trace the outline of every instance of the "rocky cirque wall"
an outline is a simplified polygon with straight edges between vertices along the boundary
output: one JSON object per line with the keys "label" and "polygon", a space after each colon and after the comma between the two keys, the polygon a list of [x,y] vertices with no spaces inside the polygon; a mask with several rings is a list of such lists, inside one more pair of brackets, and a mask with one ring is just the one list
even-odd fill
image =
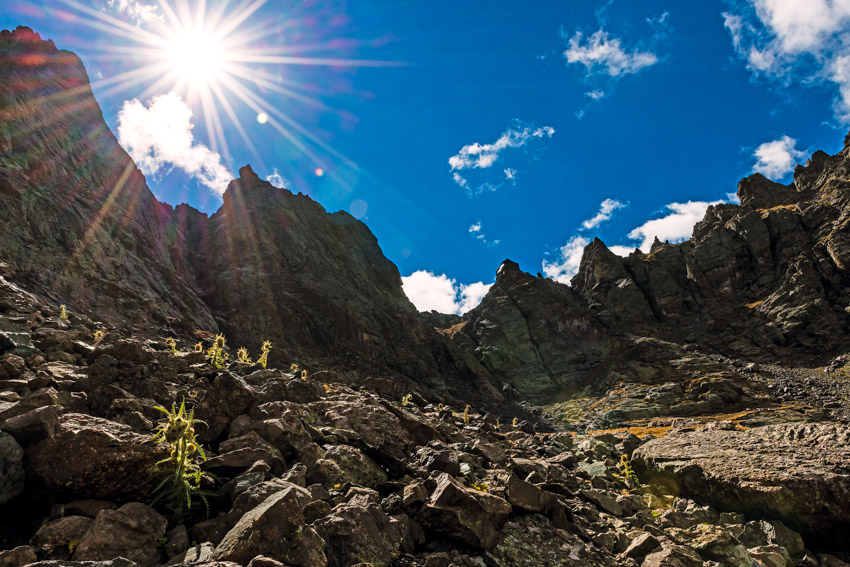
{"label": "rocky cirque wall", "polygon": [[271,360],[364,369],[380,373],[397,372],[412,378],[437,377],[441,367],[457,371],[434,328],[419,323],[416,310],[404,294],[397,268],[385,258],[369,228],[343,211],[331,215],[309,197],[276,188],[259,178],[248,165],[228,187],[221,209],[210,217],[184,204],[173,208],[156,200],[138,169],[106,126],[81,61],[71,52],[62,51],[25,27],[0,35],[0,193],[0,223],[9,229],[0,231],[0,259],[6,262],[6,274],[43,298],[144,336],[170,332],[189,345],[195,331],[225,331],[229,344],[257,351],[263,339],[272,341]]}

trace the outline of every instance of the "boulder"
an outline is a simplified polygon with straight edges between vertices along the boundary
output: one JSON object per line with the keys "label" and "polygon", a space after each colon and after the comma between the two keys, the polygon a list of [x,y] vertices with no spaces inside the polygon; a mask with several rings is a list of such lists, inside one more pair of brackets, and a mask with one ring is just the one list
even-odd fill
{"label": "boulder", "polygon": [[498,529],[507,518],[512,509],[510,504],[503,499],[485,492],[466,487],[451,476],[443,472],[436,480],[436,487],[415,518],[423,525],[446,536],[483,549],[492,549],[498,541]]}
{"label": "boulder", "polygon": [[246,383],[243,378],[230,372],[222,372],[213,381],[211,385],[195,410],[195,418],[207,422],[207,427],[199,426],[197,435],[199,440],[206,443],[215,440],[228,426],[234,418],[247,411],[254,399],[255,395],[254,389]]}
{"label": "boulder", "polygon": [[34,547],[39,557],[43,559],[70,559],[71,555],[93,523],[93,519],[83,516],[66,516],[49,522],[39,528],[29,543]]}
{"label": "boulder", "polygon": [[368,563],[378,567],[387,566],[398,556],[402,537],[398,530],[391,522],[388,516],[372,501],[366,496],[360,495],[353,498],[346,503],[337,506],[328,514],[315,521],[316,530],[327,536],[329,565],[343,567],[357,563]]}
{"label": "boulder", "polygon": [[290,486],[269,496],[260,505],[244,514],[230,531],[224,537],[215,550],[213,559],[245,564],[258,555],[265,555],[281,559],[288,565],[295,567],[325,567],[328,563],[323,547],[323,541],[313,529],[305,524],[297,488]]}
{"label": "boulder", "polygon": [[746,431],[706,429],[672,434],[648,442],[636,450],[633,457],[634,466],[644,481],[658,483],[678,490],[683,494],[723,511],[741,512],[750,517],[776,518],[813,541],[819,540],[835,544],[848,541],[845,528],[850,522],[850,477],[846,472],[846,464],[850,459],[850,427],[831,423],[771,425],[753,428]]}
{"label": "boulder", "polygon": [[160,540],[165,536],[167,521],[164,517],[148,506],[137,502],[131,502],[115,510],[104,510],[100,512],[76,547],[72,559],[76,561],[101,561],[122,557],[132,560],[142,567],[157,567],[161,562]]}
{"label": "boulder", "polygon": [[27,472],[42,481],[47,487],[57,491],[70,493],[79,498],[93,498],[109,500],[123,500],[149,497],[145,485],[149,482],[150,471],[154,464],[168,455],[163,445],[154,444],[151,435],[135,434],[129,426],[93,416],[72,413],[63,415],[60,419],[62,431],[55,436],[45,439],[28,449],[26,453],[26,466]]}

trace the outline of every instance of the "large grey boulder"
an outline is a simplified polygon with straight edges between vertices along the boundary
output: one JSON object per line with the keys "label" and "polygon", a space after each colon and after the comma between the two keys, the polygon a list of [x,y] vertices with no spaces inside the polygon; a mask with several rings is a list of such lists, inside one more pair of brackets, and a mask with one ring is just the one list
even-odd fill
{"label": "large grey boulder", "polygon": [[821,536],[833,539],[844,531],[835,528],[850,523],[850,473],[847,468],[850,457],[850,426],[829,423],[767,425],[745,431],[707,428],[695,431],[676,433],[650,441],[636,450],[632,462],[644,482],[661,483],[704,504],[709,504],[720,510],[742,512],[748,517],[778,519],[814,541]]}

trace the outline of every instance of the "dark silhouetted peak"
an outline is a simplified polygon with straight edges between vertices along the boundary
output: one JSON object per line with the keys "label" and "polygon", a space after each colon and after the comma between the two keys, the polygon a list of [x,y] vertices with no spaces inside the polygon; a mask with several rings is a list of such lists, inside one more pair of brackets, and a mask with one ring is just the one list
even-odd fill
{"label": "dark silhouetted peak", "polygon": [[797,201],[799,196],[794,188],[769,180],[760,173],[756,173],[739,181],[737,193],[742,206],[757,209],[767,209],[779,206],[783,206]]}
{"label": "dark silhouetted peak", "polygon": [[253,169],[250,164],[247,164],[239,169],[239,178],[242,183],[247,184],[254,184],[262,182],[260,178]]}
{"label": "dark silhouetted peak", "polygon": [[511,260],[505,259],[497,271],[496,278],[496,284],[512,284],[521,283],[535,279],[534,276],[524,272],[520,269],[518,264]]}
{"label": "dark silhouetted peak", "polygon": [[24,26],[18,26],[14,31],[4,30],[0,31],[0,41],[4,40],[10,44],[18,44],[18,49],[33,52],[41,52],[43,53],[56,52],[57,48],[52,40],[43,40],[39,34],[28,27]]}

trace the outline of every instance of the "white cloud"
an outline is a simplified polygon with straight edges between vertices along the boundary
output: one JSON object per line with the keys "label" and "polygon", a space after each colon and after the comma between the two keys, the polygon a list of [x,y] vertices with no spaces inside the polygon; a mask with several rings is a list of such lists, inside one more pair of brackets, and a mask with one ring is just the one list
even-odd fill
{"label": "white cloud", "polygon": [[753,168],[753,172],[759,172],[771,179],[778,180],[790,173],[801,158],[805,157],[805,153],[795,148],[796,140],[786,135],[777,140],[760,144],[753,154],[757,161]]}
{"label": "white cloud", "polygon": [[[469,181],[459,172],[466,170],[491,168],[505,150],[521,148],[532,142],[552,137],[555,131],[551,126],[537,127],[526,125],[519,121],[515,121],[514,127],[509,128],[501,134],[495,142],[482,144],[477,142],[463,146],[457,154],[449,158],[448,162],[451,168],[453,180],[460,186],[466,189],[470,189]],[[499,185],[484,183],[477,187],[477,192],[499,189]],[[516,175],[516,169],[506,168],[502,170],[508,180],[513,180]]]}
{"label": "white cloud", "polygon": [[143,173],[154,174],[166,167],[175,167],[181,169],[217,194],[222,195],[233,176],[221,162],[221,156],[204,145],[196,142],[193,135],[192,111],[177,94],[170,94],[154,97],[146,108],[138,99],[126,101],[118,115],[117,128],[119,142],[130,155]]}
{"label": "white cloud", "polygon": [[626,257],[634,251],[636,247],[634,246],[614,245],[609,247],[608,247],[611,252],[617,255],[622,257]]}
{"label": "white cloud", "polygon": [[292,184],[288,179],[282,177],[277,169],[278,168],[273,168],[273,173],[267,176],[266,180],[274,186],[274,187],[291,190]]}
{"label": "white cloud", "polygon": [[567,63],[584,65],[589,73],[598,71],[613,77],[635,73],[658,62],[658,57],[650,51],[642,51],[638,49],[629,52],[624,49],[620,38],[609,35],[605,30],[599,29],[588,38],[584,44],[582,32],[578,31],[568,40],[569,45],[564,53]]}
{"label": "white cloud", "polygon": [[589,243],[590,239],[580,236],[573,236],[564,246],[559,249],[558,256],[552,263],[544,259],[542,264],[543,274],[561,283],[569,284],[572,277],[578,272],[584,249]]}
{"label": "white cloud", "polygon": [[585,95],[593,100],[600,100],[605,97],[605,92],[600,89],[596,89],[585,93]]}
{"label": "white cloud", "polygon": [[644,252],[648,252],[656,236],[661,241],[679,242],[687,239],[692,236],[694,225],[704,217],[706,209],[710,206],[722,203],[723,201],[706,202],[698,201],[689,201],[685,203],[670,203],[664,207],[670,212],[666,216],[648,221],[631,231],[628,235],[629,239],[640,240],[639,248]]}
{"label": "white cloud", "polygon": [[450,278],[444,274],[438,275],[422,269],[402,278],[404,292],[418,310],[424,312],[434,310],[441,313],[463,314],[477,306],[486,294],[492,284],[486,284],[479,282],[468,284],[458,284],[455,279]]}
{"label": "white cloud", "polygon": [[115,11],[120,15],[127,17],[137,25],[163,19],[158,7],[155,3],[147,4],[138,0],[108,0],[107,5],[109,8]]}
{"label": "white cloud", "polygon": [[481,281],[467,285],[461,285],[459,294],[460,302],[458,313],[463,314],[478,306],[493,284],[485,284]]}
{"label": "white cloud", "polygon": [[597,214],[593,217],[582,222],[583,229],[591,229],[608,220],[612,217],[614,211],[621,208],[623,208],[627,205],[616,200],[608,198],[603,201]]}
{"label": "white cloud", "polygon": [[790,75],[795,72],[804,76],[808,82],[830,82],[836,85],[835,107],[836,115],[846,123],[850,123],[850,2],[843,0],[747,0],[741,4],[743,13],[723,13],[724,24],[730,34],[734,48],[754,75],[790,82]]}

